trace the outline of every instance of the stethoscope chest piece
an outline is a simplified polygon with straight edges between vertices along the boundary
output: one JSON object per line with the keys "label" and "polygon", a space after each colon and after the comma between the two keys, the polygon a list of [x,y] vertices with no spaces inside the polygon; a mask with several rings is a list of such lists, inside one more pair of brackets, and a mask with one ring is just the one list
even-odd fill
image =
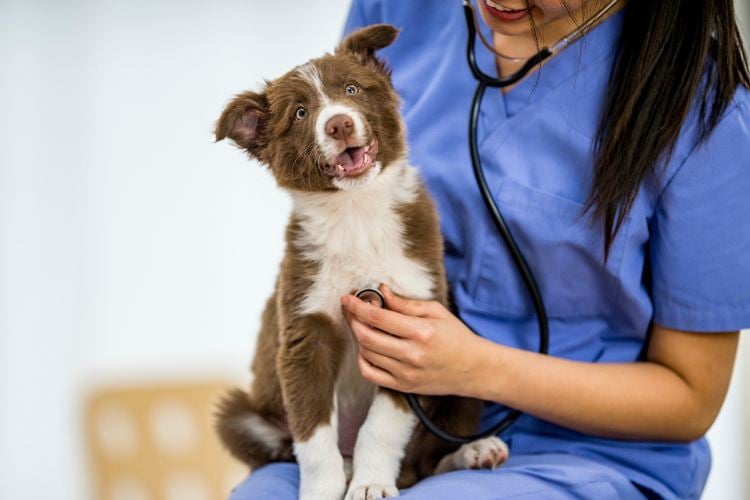
{"label": "stethoscope chest piece", "polygon": [[371,304],[381,308],[385,308],[385,300],[383,295],[378,289],[372,288],[363,288],[356,292],[355,296],[360,299]]}

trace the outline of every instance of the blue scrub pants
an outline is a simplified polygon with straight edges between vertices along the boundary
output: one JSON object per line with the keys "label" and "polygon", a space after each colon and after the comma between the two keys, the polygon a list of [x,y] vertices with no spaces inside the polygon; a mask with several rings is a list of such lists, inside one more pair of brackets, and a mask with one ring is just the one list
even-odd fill
{"label": "blue scrub pants", "polygon": [[[427,478],[408,489],[402,490],[400,498],[408,500],[431,500],[440,499],[459,500],[522,499],[564,500],[575,499],[608,500],[642,500],[646,498],[625,476],[613,469],[591,460],[567,454],[511,455],[507,463],[495,470],[470,470],[456,471]],[[229,500],[297,500],[299,477],[298,466],[293,463],[273,463],[258,469],[233,491]]]}

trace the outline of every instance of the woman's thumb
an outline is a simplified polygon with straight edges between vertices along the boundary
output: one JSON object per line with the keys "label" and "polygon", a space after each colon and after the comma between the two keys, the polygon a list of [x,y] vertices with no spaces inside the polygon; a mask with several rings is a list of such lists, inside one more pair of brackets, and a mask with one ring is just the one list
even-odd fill
{"label": "woman's thumb", "polygon": [[419,300],[411,299],[398,295],[391,290],[387,285],[381,284],[379,288],[384,295],[386,308],[410,316],[427,316],[427,302]]}

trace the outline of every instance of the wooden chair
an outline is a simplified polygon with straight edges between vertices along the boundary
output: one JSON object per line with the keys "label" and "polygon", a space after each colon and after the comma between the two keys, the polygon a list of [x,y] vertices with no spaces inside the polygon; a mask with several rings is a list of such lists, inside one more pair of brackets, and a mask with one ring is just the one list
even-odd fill
{"label": "wooden chair", "polygon": [[85,411],[85,430],[92,482],[91,489],[95,500],[226,500],[228,493],[247,473],[247,469],[234,459],[222,448],[213,428],[214,406],[220,394],[233,383],[220,381],[192,383],[103,388],[92,394],[87,403]]}

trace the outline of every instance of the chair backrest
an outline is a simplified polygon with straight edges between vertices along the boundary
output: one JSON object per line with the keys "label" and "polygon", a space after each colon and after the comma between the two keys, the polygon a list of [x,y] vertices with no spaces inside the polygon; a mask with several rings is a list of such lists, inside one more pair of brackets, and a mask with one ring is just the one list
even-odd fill
{"label": "chair backrest", "polygon": [[87,402],[85,410],[85,428],[90,467],[92,497],[97,500],[225,500],[230,490],[247,474],[247,470],[223,450],[213,429],[214,406],[220,394],[234,383],[219,381],[191,383],[102,388],[94,392]]}

